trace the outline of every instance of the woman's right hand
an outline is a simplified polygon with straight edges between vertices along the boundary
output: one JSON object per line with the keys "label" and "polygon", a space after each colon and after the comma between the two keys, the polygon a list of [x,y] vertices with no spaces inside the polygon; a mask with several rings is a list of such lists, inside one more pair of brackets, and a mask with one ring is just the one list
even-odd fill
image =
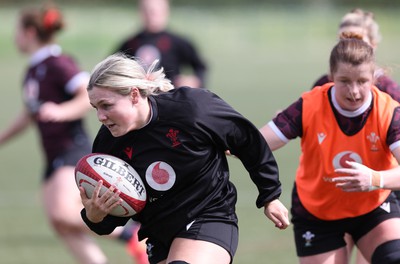
{"label": "woman's right hand", "polygon": [[86,195],[86,191],[83,187],[79,187],[82,203],[85,208],[87,219],[94,223],[98,223],[102,221],[112,210],[122,203],[122,199],[119,196],[121,192],[119,191],[113,192],[117,189],[112,185],[104,194],[100,195],[100,191],[103,185],[103,181],[101,179],[94,189],[92,197],[90,198]]}

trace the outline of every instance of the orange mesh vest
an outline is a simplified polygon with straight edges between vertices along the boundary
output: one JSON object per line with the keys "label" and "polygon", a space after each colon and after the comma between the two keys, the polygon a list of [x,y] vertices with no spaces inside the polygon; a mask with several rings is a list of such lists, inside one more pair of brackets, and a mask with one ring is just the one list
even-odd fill
{"label": "orange mesh vest", "polygon": [[300,157],[300,163],[296,177],[296,184],[300,200],[306,209],[315,216],[324,220],[333,220],[358,216],[369,212],[378,207],[390,194],[390,190],[377,190],[369,192],[357,192],[347,193],[335,187],[335,183],[329,182],[329,178],[339,176],[333,172],[335,168],[346,166],[344,160],[351,160],[356,161],[377,171],[389,169],[399,165],[386,144],[386,135],[391,122],[394,109],[399,104],[388,95],[379,91],[375,86],[372,90],[373,96],[373,108],[363,127],[357,134],[350,136],[344,134],[337,123],[328,98],[328,90],[334,83],[328,83],[303,94],[303,109],[302,114],[303,136],[301,140],[302,153]]}

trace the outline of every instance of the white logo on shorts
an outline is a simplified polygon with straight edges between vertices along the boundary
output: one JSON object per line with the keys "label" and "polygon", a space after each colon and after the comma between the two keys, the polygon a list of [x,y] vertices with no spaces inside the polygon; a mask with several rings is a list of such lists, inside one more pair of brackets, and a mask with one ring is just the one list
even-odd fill
{"label": "white logo on shorts", "polygon": [[308,247],[312,246],[312,242],[311,244],[313,237],[314,239],[315,235],[309,231],[306,231],[302,236],[305,240],[305,246]]}
{"label": "white logo on shorts", "polygon": [[390,213],[391,209],[390,211],[390,204],[389,202],[385,202],[379,207],[388,213]]}
{"label": "white logo on shorts", "polygon": [[195,221],[194,219],[193,221],[189,223],[186,227],[186,230],[187,232]]}

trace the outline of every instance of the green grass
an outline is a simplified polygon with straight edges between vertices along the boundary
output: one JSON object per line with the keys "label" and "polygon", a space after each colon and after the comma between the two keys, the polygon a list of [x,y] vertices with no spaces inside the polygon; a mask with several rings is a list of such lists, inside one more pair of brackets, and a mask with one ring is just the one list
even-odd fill
{"label": "green grass", "polygon": [[[300,7],[248,6],[244,8],[227,7],[219,9],[177,7],[172,10],[171,27],[194,40],[209,64],[208,87],[227,101],[259,127],[269,121],[276,111],[285,107],[300,96],[301,92],[308,90],[315,79],[327,70],[329,52],[336,40],[335,35],[338,22],[347,9],[315,4],[314,6]],[[34,263],[73,263],[72,259],[49,228],[40,203],[41,154],[35,130],[31,130],[0,148],[0,164],[2,171],[0,179],[0,254],[2,263],[11,264]],[[65,51],[74,55],[84,69],[90,71],[94,65],[110,53],[121,39],[140,27],[135,7],[107,6],[63,6],[69,28],[58,37]],[[260,263],[288,264],[297,262],[291,228],[284,231],[277,230],[255,205],[256,189],[238,160],[229,158],[233,183],[238,187],[239,197],[237,207],[240,229],[240,243],[235,260],[237,264]],[[13,35],[18,8],[10,6],[0,8],[1,25],[0,30],[0,79],[2,83],[0,101],[0,127],[4,129],[21,107],[20,85],[27,58],[18,54],[13,44]],[[400,58],[398,47],[400,42],[398,10],[371,10],[376,13],[384,39],[377,52],[378,63],[390,67],[394,78],[400,80],[398,65]],[[275,153],[280,169],[283,191],[281,200],[290,208],[290,194],[299,155],[299,141],[297,140]],[[109,256],[111,263],[130,263],[122,244],[99,238],[99,242]],[[93,136],[99,124],[92,111],[86,120]]]}

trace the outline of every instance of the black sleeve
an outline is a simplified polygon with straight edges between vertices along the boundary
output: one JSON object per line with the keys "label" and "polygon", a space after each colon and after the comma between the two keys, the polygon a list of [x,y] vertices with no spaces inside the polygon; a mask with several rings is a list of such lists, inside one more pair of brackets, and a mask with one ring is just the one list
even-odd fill
{"label": "black sleeve", "polygon": [[255,126],[245,119],[238,122],[232,122],[232,129],[228,135],[227,133],[227,141],[228,147],[232,153],[239,158],[249,173],[252,180],[257,187],[259,194],[256,203],[257,207],[263,207],[267,203],[279,197],[281,193],[281,184],[279,180],[279,173],[276,161],[266,141],[259,131]]}
{"label": "black sleeve", "polygon": [[110,215],[107,215],[102,222],[96,223],[91,222],[87,217],[86,214],[86,210],[82,208],[81,212],[81,216],[83,220],[90,229],[94,232],[99,235],[107,235],[113,232],[116,227],[119,226],[124,226],[130,218],[128,217],[118,217]]}
{"label": "black sleeve", "polygon": [[204,122],[203,127],[207,127],[209,135],[215,141],[217,145],[221,146],[226,150],[230,150],[231,153],[239,158],[246,169],[249,173],[252,180],[258,188],[259,194],[256,203],[257,207],[262,207],[267,203],[279,197],[281,193],[281,184],[279,180],[279,175],[277,163],[267,143],[262,135],[254,125],[225,102],[217,96],[209,92],[210,96],[196,97],[196,100],[199,104],[201,115],[197,116],[199,122]]}
{"label": "black sleeve", "polygon": [[179,56],[182,61],[180,63],[183,65],[189,65],[192,69],[195,75],[200,79],[202,87],[205,85],[207,68],[206,64],[199,54],[198,50],[195,47],[191,42],[182,38],[177,37],[175,41],[179,42],[178,43],[180,56]]}

